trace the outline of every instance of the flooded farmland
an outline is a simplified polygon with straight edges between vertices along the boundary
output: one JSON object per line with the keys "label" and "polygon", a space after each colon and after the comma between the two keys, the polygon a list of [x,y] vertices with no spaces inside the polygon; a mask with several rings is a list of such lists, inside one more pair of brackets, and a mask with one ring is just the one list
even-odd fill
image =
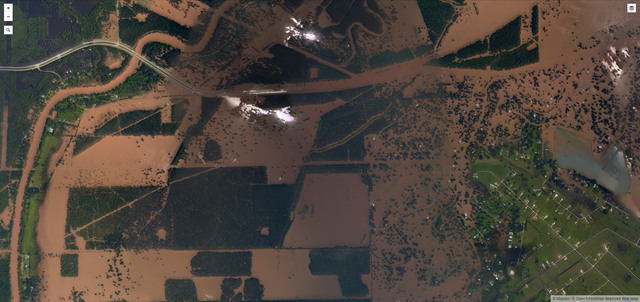
{"label": "flooded farmland", "polygon": [[372,205],[369,201],[368,192],[361,180],[359,175],[351,174],[334,174],[330,175],[314,174],[309,174],[306,178],[299,200],[294,211],[295,215],[294,221],[284,241],[284,246],[294,248],[312,248],[346,246],[353,247],[368,246],[370,241],[370,228],[368,222],[369,209]]}
{"label": "flooded farmland", "polygon": [[[0,224],[12,226],[10,279],[14,301],[283,301],[457,301],[548,300],[548,295],[618,289],[624,294],[634,294],[640,281],[631,272],[640,268],[630,260],[639,251],[640,226],[614,202],[617,197],[633,199],[640,187],[636,133],[635,63],[640,57],[638,24],[612,3],[585,1],[513,2],[343,0],[313,1],[118,1],[116,6],[98,1],[19,4],[36,18],[57,12],[45,23],[56,46],[83,40],[68,31],[75,28],[111,41],[55,60],[46,71],[52,78],[22,76],[18,90],[35,89],[46,80],[55,90],[42,92],[32,108],[24,109],[32,123],[26,126],[22,159],[7,167],[6,190],[0,192],[10,203],[0,215]],[[610,279],[584,283],[595,267]],[[611,263],[628,265],[622,279],[611,270]],[[87,17],[98,26],[82,26]],[[24,52],[23,61],[38,55]],[[125,55],[134,51],[146,59]]]}

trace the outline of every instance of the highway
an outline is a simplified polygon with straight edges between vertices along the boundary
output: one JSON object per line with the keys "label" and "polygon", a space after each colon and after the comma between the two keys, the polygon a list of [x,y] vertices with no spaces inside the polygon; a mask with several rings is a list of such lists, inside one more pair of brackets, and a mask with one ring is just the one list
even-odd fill
{"label": "highway", "polygon": [[91,40],[93,41],[88,41],[73,47],[60,53],[34,64],[26,66],[0,66],[0,71],[13,71],[17,72],[24,71],[37,70],[75,52],[88,47],[97,46],[104,46],[113,47],[123,51],[137,58],[149,67],[173,81],[192,93],[205,96],[217,96],[221,94],[217,93],[206,92],[195,89],[169,73],[151,61],[136,52],[135,50],[128,46],[120,43],[106,40]]}

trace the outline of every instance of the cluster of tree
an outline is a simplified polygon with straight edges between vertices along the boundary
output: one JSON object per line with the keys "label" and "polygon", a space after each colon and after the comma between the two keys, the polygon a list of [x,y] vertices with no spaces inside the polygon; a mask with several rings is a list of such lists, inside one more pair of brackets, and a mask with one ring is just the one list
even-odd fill
{"label": "cluster of tree", "polygon": [[252,203],[251,186],[255,184],[265,184],[267,179],[266,167],[234,167],[213,170],[191,178],[187,181],[177,182],[171,185],[164,213],[173,223],[175,243],[175,248],[184,249],[245,249],[275,247],[269,238],[272,234],[262,235],[260,230],[268,225],[262,217],[255,217],[252,213],[251,207]]}
{"label": "cluster of tree", "polygon": [[66,232],[69,233],[71,228],[75,229],[85,225],[93,221],[95,217],[99,217],[112,211],[125,204],[156,189],[156,187],[95,187],[93,188],[85,187],[70,188],[67,206],[67,219]]}
{"label": "cluster of tree", "polygon": [[521,16],[518,17],[501,28],[492,34],[489,39],[489,45],[491,52],[498,52],[504,50],[510,49],[516,47],[520,44]]}
{"label": "cluster of tree", "polygon": [[10,260],[9,253],[0,256],[0,300],[7,301],[11,301],[11,293],[10,270]]}
{"label": "cluster of tree", "polygon": [[322,115],[318,128],[317,135],[313,147],[320,148],[349,136],[355,130],[363,126],[374,117],[384,112],[389,106],[393,106],[394,102],[387,98],[380,97],[376,98],[375,94],[378,89],[372,89],[362,94],[348,103]]}
{"label": "cluster of tree", "polygon": [[511,69],[539,62],[539,49],[537,46],[531,50],[526,50],[529,44],[525,44],[512,51],[501,53],[493,63],[491,68],[494,70],[504,70]]}
{"label": "cluster of tree", "polygon": [[369,66],[373,69],[387,66],[408,61],[413,60],[414,56],[412,52],[409,48],[406,48],[397,52],[389,50],[377,54],[371,57],[369,62]]}
{"label": "cluster of tree", "polygon": [[159,42],[146,43],[143,49],[142,54],[158,65],[164,68],[174,66],[178,59],[181,53],[181,50],[167,44]]}
{"label": "cluster of tree", "polygon": [[432,43],[436,44],[443,33],[448,24],[455,14],[455,8],[449,3],[438,0],[418,0],[418,5],[422,15],[425,24],[429,32],[429,36]]}
{"label": "cluster of tree", "polygon": [[380,34],[382,33],[382,20],[368,9],[365,0],[356,0],[351,6],[340,23],[336,26],[338,27],[332,26],[327,29],[340,33],[344,36],[350,35],[349,31],[353,23],[359,23],[370,31]]}
{"label": "cluster of tree", "polygon": [[[185,151],[186,146],[188,146],[191,140],[194,136],[198,136],[203,135],[203,131],[204,127],[219,108],[222,102],[222,98],[209,98],[203,97],[201,104],[201,116],[197,124],[192,125],[187,129],[186,134],[173,160],[172,164],[175,165],[178,161],[186,156]],[[176,112],[176,119],[180,116],[184,116],[184,112]],[[172,107],[172,120],[174,113]]]}
{"label": "cluster of tree", "polygon": [[309,254],[310,261],[309,268],[313,275],[356,275],[369,274],[370,270],[370,254],[368,248],[354,249],[324,248],[326,249],[313,249]]}
{"label": "cluster of tree", "polygon": [[187,302],[185,301],[193,302],[198,301],[197,290],[194,282],[190,279],[167,279],[165,282],[165,298],[167,302]]}
{"label": "cluster of tree", "polygon": [[338,24],[344,17],[353,3],[353,0],[334,0],[327,6],[326,11],[327,13],[334,23]]}
{"label": "cluster of tree", "polygon": [[61,276],[64,277],[77,277],[78,275],[78,263],[79,255],[77,254],[68,254],[66,253],[61,255],[60,261],[61,267]]}
{"label": "cluster of tree", "polygon": [[162,76],[147,66],[143,64],[138,70],[138,71],[128,78],[123,83],[112,90],[113,93],[119,97],[126,97],[138,95],[144,92],[151,90],[155,84],[157,84],[162,78]]}
{"label": "cluster of tree", "polygon": [[341,275],[337,277],[340,284],[340,288],[343,297],[366,297],[369,293],[369,288],[362,280],[362,275]]}
{"label": "cluster of tree", "polygon": [[533,6],[532,15],[531,25],[532,33],[534,36],[538,34],[539,28],[539,8],[537,4]]}
{"label": "cluster of tree", "polygon": [[252,257],[252,251],[246,251],[244,252],[200,252],[193,257],[191,261],[191,273],[195,276],[203,277],[208,276],[247,276],[251,275]]}
{"label": "cluster of tree", "polygon": [[221,285],[221,292],[222,290],[220,301],[243,301],[243,293],[234,293],[242,284],[242,279],[238,278],[225,278]]}
{"label": "cluster of tree", "polygon": [[459,50],[455,53],[458,58],[463,59],[488,52],[489,48],[488,40],[484,39],[483,39],[469,45]]}
{"label": "cluster of tree", "polygon": [[[144,35],[149,32],[156,31],[164,32],[180,39],[186,43],[190,43],[197,39],[196,37],[192,37],[191,32],[188,28],[172,20],[159,15],[135,3],[132,8],[134,13],[143,13],[147,15],[144,22],[140,22],[135,18],[124,18],[119,21],[119,33],[121,41],[131,46],[136,45],[137,41]],[[132,14],[126,11],[125,15],[130,15]]]}
{"label": "cluster of tree", "polygon": [[272,246],[280,246],[283,244],[285,235],[292,222],[290,214],[296,198],[296,190],[302,182],[295,185],[252,185],[252,203],[253,215],[256,217],[263,217],[267,219],[269,231],[269,240]]}

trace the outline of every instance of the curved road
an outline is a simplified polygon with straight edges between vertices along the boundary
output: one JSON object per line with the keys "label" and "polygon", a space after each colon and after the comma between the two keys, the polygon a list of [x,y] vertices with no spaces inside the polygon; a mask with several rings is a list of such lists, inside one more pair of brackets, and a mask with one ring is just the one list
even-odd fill
{"label": "curved road", "polygon": [[77,51],[92,46],[108,46],[117,48],[135,57],[154,70],[175,82],[192,93],[194,94],[207,95],[220,95],[207,92],[200,91],[192,87],[170,74],[154,63],[138,53],[132,48],[126,45],[111,41],[105,40],[92,40],[80,44],[42,61],[28,66],[0,66],[0,71],[24,71],[37,70]]}

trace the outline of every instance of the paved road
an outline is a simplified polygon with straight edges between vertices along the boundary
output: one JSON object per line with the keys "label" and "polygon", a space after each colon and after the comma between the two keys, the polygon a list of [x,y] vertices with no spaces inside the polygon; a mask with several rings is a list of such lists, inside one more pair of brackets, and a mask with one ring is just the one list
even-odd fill
{"label": "paved road", "polygon": [[217,96],[219,93],[206,92],[198,90],[181,81],[181,80],[175,77],[154,63],[138,53],[132,48],[126,45],[111,41],[105,40],[94,40],[85,42],[39,62],[25,66],[0,66],[0,71],[14,71],[18,72],[23,71],[37,70],[75,52],[88,47],[95,46],[104,46],[117,48],[141,60],[144,64],[178,84],[192,93],[207,96]]}

